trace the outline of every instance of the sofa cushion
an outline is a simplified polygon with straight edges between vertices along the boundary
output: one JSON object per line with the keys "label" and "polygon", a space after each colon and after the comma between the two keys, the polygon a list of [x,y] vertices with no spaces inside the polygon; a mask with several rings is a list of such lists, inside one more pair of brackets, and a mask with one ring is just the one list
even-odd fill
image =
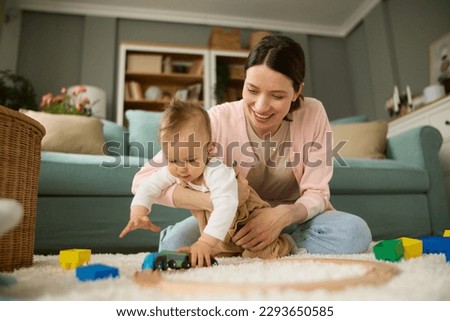
{"label": "sofa cushion", "polygon": [[47,151],[71,153],[83,154],[102,155],[104,151],[104,146],[103,125],[100,119],[94,117],[60,114],[54,114],[43,112],[38,112],[30,110],[20,110],[27,115],[36,120],[44,126],[46,130],[46,134],[42,140],[42,150]]}
{"label": "sofa cushion", "polygon": [[334,125],[335,124],[345,124],[354,123],[367,122],[369,121],[368,116],[364,115],[353,115],[355,116],[351,116],[340,118],[333,120],[330,121],[330,124]]}
{"label": "sofa cushion", "polygon": [[128,145],[128,138],[129,134],[126,128],[115,123],[107,120],[102,119],[103,126],[103,130],[105,142],[107,147],[108,155],[128,155],[129,146]]}
{"label": "sofa cushion", "polygon": [[139,110],[127,110],[125,114],[128,123],[129,135],[129,156],[135,156],[142,157],[146,159],[150,159],[161,149],[158,137],[158,129],[161,116],[161,112],[155,112]]}
{"label": "sofa cushion", "polygon": [[391,193],[395,194],[414,193],[424,193],[428,191],[429,187],[429,181],[426,169],[398,161],[388,159],[382,160],[360,159],[354,158],[343,158],[347,166],[342,166],[334,159],[334,172],[330,184],[331,194],[382,194]]}
{"label": "sofa cushion", "polygon": [[123,156],[114,157],[109,156],[86,155],[52,152],[42,152],[39,185],[39,195],[75,195],[79,196],[116,195],[131,195],[131,186],[133,177],[144,164],[144,159],[135,157]]}
{"label": "sofa cushion", "polygon": [[346,142],[339,150],[339,155],[343,157],[351,157],[366,158],[381,159],[385,158],[385,154],[387,141],[387,133],[388,127],[386,121],[374,121],[370,122],[341,124],[330,125],[333,132],[334,147],[341,142]]}

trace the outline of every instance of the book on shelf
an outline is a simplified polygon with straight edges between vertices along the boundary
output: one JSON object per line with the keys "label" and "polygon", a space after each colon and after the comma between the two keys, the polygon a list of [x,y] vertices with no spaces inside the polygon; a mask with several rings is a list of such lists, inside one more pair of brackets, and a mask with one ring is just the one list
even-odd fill
{"label": "book on shelf", "polygon": [[191,67],[189,71],[189,74],[198,76],[202,76],[203,72],[203,61],[202,59],[198,59],[193,62]]}
{"label": "book on shelf", "polygon": [[163,73],[171,73],[172,71],[172,58],[170,56],[166,56],[163,60],[163,66],[162,64],[163,69]]}
{"label": "book on shelf", "polygon": [[144,98],[143,91],[140,83],[136,81],[130,81],[128,84],[129,88],[130,98],[133,100],[143,100]]}
{"label": "book on shelf", "polygon": [[124,91],[124,96],[125,100],[129,100],[131,99],[130,88],[129,90],[130,85],[129,87],[129,82],[125,82]]}

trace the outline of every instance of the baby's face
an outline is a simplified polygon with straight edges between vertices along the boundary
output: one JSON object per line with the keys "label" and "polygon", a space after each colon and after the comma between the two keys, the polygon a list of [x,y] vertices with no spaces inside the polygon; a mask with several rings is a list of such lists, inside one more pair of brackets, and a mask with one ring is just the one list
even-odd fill
{"label": "baby's face", "polygon": [[202,176],[206,166],[208,157],[207,151],[209,142],[209,137],[205,134],[205,130],[196,130],[192,128],[186,128],[177,133],[170,135],[170,140],[163,142],[165,152],[168,163],[168,168],[171,174],[185,182],[189,182],[196,183]]}

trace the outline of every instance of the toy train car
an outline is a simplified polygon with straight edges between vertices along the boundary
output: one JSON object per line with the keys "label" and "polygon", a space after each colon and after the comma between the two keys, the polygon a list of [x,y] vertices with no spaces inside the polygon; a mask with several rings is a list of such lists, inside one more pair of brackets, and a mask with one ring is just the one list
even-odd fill
{"label": "toy train car", "polygon": [[[190,254],[186,253],[174,251],[169,251],[165,250],[160,252],[153,252],[148,254],[145,258],[142,264],[142,269],[162,270],[173,269],[188,269],[191,267],[190,258]],[[218,265],[217,261],[213,258],[211,258],[212,265]]]}

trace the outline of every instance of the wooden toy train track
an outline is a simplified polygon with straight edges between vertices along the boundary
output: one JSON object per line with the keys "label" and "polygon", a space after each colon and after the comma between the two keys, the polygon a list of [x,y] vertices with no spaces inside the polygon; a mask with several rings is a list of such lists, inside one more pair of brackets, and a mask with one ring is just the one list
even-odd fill
{"label": "wooden toy train track", "polygon": [[[375,285],[381,284],[386,282],[399,273],[399,269],[393,264],[376,261],[370,261],[346,259],[322,258],[288,258],[276,261],[277,263],[288,264],[293,262],[298,263],[308,263],[337,264],[341,266],[362,266],[365,270],[365,274],[353,277],[330,280],[325,280],[309,282],[291,282],[269,283],[244,283],[206,282],[170,279],[166,273],[184,273],[183,271],[163,272],[159,270],[145,270],[138,272],[134,275],[134,281],[142,286],[159,288],[159,290],[172,291],[208,292],[209,291],[219,292],[236,291],[275,290],[279,289],[288,290],[311,291],[320,289],[332,291],[340,290],[349,286],[364,285],[370,284]],[[274,262],[275,260],[268,260],[267,263]],[[252,264],[250,263],[241,263],[244,264]]]}

